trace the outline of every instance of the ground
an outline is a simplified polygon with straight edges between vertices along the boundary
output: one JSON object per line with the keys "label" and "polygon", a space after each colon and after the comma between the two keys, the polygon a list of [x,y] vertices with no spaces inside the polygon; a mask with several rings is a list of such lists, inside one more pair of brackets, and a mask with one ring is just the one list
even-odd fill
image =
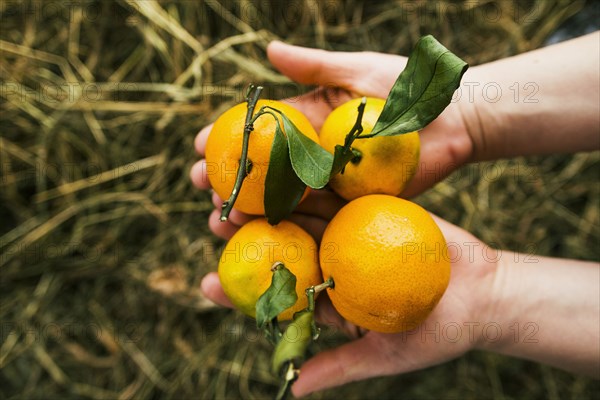
{"label": "ground", "polygon": [[[197,158],[193,150],[194,134],[226,108],[242,100],[247,82],[266,84],[265,97],[278,98],[307,91],[276,73],[265,59],[265,45],[275,37],[299,45],[346,51],[370,50],[407,55],[420,36],[429,33],[473,65],[526,51],[586,31],[598,18],[598,6],[580,1],[563,1],[369,2],[365,0],[307,1],[117,1],[4,1],[0,1],[0,171],[0,336],[0,398],[216,398],[270,398],[276,392],[276,380],[268,371],[270,348],[248,319],[233,311],[216,308],[200,296],[199,279],[214,268],[223,242],[210,234],[205,223],[212,207],[208,194],[192,188],[187,173]],[[474,165],[460,170],[415,201],[499,248],[537,254],[593,260],[600,260],[600,191],[598,183],[599,153],[527,158]],[[600,383],[535,363],[475,352],[441,366],[401,376],[375,379],[312,395],[316,399],[412,398],[419,399],[462,398],[525,399],[598,398]],[[346,340],[334,332],[325,332],[320,348],[332,347]]]}

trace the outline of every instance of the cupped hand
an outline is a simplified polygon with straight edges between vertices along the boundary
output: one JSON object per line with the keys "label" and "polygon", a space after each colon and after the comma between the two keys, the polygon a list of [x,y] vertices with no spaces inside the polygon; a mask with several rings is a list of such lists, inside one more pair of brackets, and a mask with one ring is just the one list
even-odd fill
{"label": "cupped hand", "polygon": [[[479,264],[471,264],[463,257],[468,250],[459,245],[449,248],[453,267],[451,281],[447,292],[438,306],[422,327],[430,330],[432,325],[442,327],[459,325],[463,330],[459,340],[436,340],[418,331],[391,335],[364,331],[344,320],[334,309],[326,296],[319,296],[317,316],[320,322],[338,327],[356,340],[332,350],[322,352],[304,364],[299,378],[292,388],[296,396],[370,377],[400,373],[427,367],[458,356],[476,345],[477,340],[464,332],[468,327],[460,323],[476,320],[481,304],[471,304],[470,299],[482,299],[468,294],[475,288],[485,287],[480,282],[490,268],[480,256]],[[299,83],[319,85],[317,89],[302,96],[285,101],[304,113],[318,131],[331,110],[353,97],[366,96],[385,98],[406,63],[406,57],[367,52],[359,53],[330,52],[287,45],[280,42],[272,42],[267,49],[269,60],[281,72]],[[402,195],[407,197],[420,193],[469,160],[472,152],[472,145],[459,105],[453,103],[433,122],[421,132],[421,158],[415,177]],[[302,226],[319,241],[328,222],[346,202],[330,190],[313,191],[299,206],[290,219]],[[209,219],[210,229],[218,236],[228,239],[245,223],[253,218],[234,209],[226,223],[219,222],[221,199],[213,193],[215,208]],[[202,290],[208,298],[226,307],[233,307],[223,291],[216,273],[210,273],[202,280]],[[444,221],[438,220],[448,242],[464,243],[479,242],[466,232]],[[201,160],[191,169],[191,179],[198,188],[209,189],[210,185],[206,173],[205,161]],[[199,131],[195,143],[197,152],[203,156],[211,125]]]}
{"label": "cupped hand", "polygon": [[[406,65],[407,57],[371,52],[333,52],[288,45],[274,40],[267,48],[267,55],[274,67],[296,82],[319,86],[314,91],[285,101],[305,114],[318,132],[331,110],[354,97],[365,96],[386,98],[397,77]],[[453,102],[441,115],[421,132],[421,157],[416,174],[401,196],[408,197],[415,195],[432,186],[471,158],[472,145],[459,104]],[[291,219],[301,221],[318,235],[323,230],[331,216],[345,203],[342,199],[327,191],[314,191],[299,207]],[[240,226],[252,218],[235,210],[230,215],[229,222],[219,222],[221,199],[214,195],[215,208],[209,219],[209,227],[216,235],[226,239],[230,238]],[[205,160],[200,160],[192,168],[190,174],[192,182],[200,189],[210,189]],[[202,129],[196,137],[195,146],[198,153],[204,155],[206,143],[212,124]]]}
{"label": "cupped hand", "polygon": [[[462,229],[434,216],[448,244],[448,257],[451,262],[451,277],[448,289],[433,312],[421,326],[411,331],[395,334],[384,334],[363,330],[344,320],[335,310],[326,296],[321,295],[316,306],[317,318],[320,323],[337,328],[349,335],[353,340],[336,348],[320,352],[302,365],[299,377],[292,389],[295,396],[302,396],[312,392],[338,386],[350,382],[377,376],[394,375],[421,369],[451,360],[480,345],[485,339],[480,321],[484,321],[489,307],[485,300],[490,291],[496,264],[493,260],[499,259],[493,250]],[[216,273],[211,273],[202,280],[202,290],[208,298],[223,306],[232,307],[223,291]]]}

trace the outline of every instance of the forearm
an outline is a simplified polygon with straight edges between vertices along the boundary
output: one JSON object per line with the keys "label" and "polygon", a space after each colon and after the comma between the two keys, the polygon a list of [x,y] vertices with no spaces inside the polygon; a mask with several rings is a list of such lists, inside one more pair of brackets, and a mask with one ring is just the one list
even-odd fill
{"label": "forearm", "polygon": [[600,148],[600,31],[574,40],[471,68],[464,77],[459,101],[473,145],[473,161],[489,160],[526,155],[564,153],[595,150]]}
{"label": "forearm", "polygon": [[503,333],[499,340],[483,340],[480,347],[487,350],[532,360],[551,365],[574,372],[600,378],[600,264],[594,263],[503,252],[494,275],[490,293],[491,305],[487,312],[489,320],[499,324]]}

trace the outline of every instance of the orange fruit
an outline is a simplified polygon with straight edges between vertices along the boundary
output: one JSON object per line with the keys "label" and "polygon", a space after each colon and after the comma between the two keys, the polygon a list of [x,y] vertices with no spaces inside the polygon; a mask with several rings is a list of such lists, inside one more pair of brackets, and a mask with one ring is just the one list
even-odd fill
{"label": "orange fruit", "polygon": [[[412,132],[402,135],[356,139],[352,145],[353,150],[358,150],[361,154],[360,158],[356,158],[346,165],[344,173],[336,175],[329,183],[333,190],[346,200],[351,200],[369,194],[387,194],[395,196],[400,194],[415,174],[420,152],[420,142],[418,132]],[[362,99],[357,98],[343,104],[332,111],[324,123],[320,132],[320,144],[328,151],[333,154],[336,145],[343,145],[346,136],[355,123],[358,113],[357,109]],[[362,136],[370,133],[383,109],[386,100],[368,97],[362,121],[363,131]]]}
{"label": "orange fruit", "polygon": [[297,225],[285,220],[274,226],[270,225],[265,218],[259,218],[251,221],[241,227],[228,242],[220,258],[218,269],[219,276],[224,292],[235,306],[248,316],[255,317],[255,306],[258,299],[270,286],[273,273],[271,269],[275,263],[280,262],[297,277],[296,288],[298,299],[294,306],[286,310],[278,317],[282,320],[292,319],[293,314],[307,307],[306,289],[322,282],[321,272],[318,265],[317,246],[313,238],[305,231]]}
{"label": "orange fruit", "polygon": [[[241,103],[229,109],[216,120],[209,135],[206,146],[206,171],[211,185],[217,194],[225,201],[229,197],[233,189],[241,156],[243,135],[248,103]],[[261,215],[265,213],[264,204],[265,180],[269,164],[271,148],[275,133],[276,121],[271,115],[266,114],[259,117],[254,123],[254,129],[249,136],[248,159],[251,164],[250,172],[244,180],[234,207],[239,210],[248,214]],[[261,100],[256,104],[255,113],[263,106],[267,105],[277,109],[286,115],[304,135],[319,144],[319,139],[314,129],[308,120],[301,112],[290,106],[279,101]]]}
{"label": "orange fruit", "polygon": [[424,321],[439,301],[448,286],[450,275],[450,266],[445,239],[437,224],[423,208],[409,201],[388,195],[369,195],[351,201],[338,212],[326,228],[320,247],[320,263],[324,280],[333,277],[334,287],[327,291],[334,307],[347,320],[359,326],[382,333],[395,333],[415,328]]}

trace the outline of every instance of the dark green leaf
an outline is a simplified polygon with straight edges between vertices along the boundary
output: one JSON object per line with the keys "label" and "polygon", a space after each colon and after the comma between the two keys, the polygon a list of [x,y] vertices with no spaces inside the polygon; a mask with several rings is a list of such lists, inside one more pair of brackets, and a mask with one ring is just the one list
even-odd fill
{"label": "dark green leaf", "polygon": [[330,177],[332,177],[337,174],[343,171],[346,164],[351,161],[354,155],[351,149],[344,151],[344,146],[340,145],[336,145],[334,152],[334,156],[333,161]]}
{"label": "dark green leaf", "polygon": [[271,284],[267,290],[261,295],[256,304],[256,320],[258,328],[263,328],[266,324],[285,310],[293,306],[297,302],[296,285],[296,276],[286,268],[283,264],[279,263],[273,272]]}
{"label": "dark green leaf", "polygon": [[296,174],[291,164],[287,141],[278,124],[276,124],[276,130],[271,150],[269,165],[265,181],[265,193],[264,200],[265,212],[268,222],[273,225],[278,223],[290,215],[300,201],[305,190],[306,186]]}
{"label": "dark green leaf", "polygon": [[372,135],[389,136],[407,133],[422,129],[431,122],[450,104],[453,94],[458,87],[461,79],[468,67],[464,61],[449,51],[434,38],[429,35],[420,39],[408,60],[406,68],[400,75],[392,88],[382,112],[371,133]]}
{"label": "dark green leaf", "polygon": [[304,311],[296,315],[292,323],[288,326],[283,335],[275,350],[272,361],[272,372],[278,375],[285,362],[292,361],[303,359],[307,348],[312,338],[314,317],[313,312],[309,311]]}
{"label": "dark green leaf", "polygon": [[318,144],[310,139],[301,132],[286,115],[276,110],[281,115],[286,136],[288,141],[291,163],[297,175],[305,184],[314,189],[318,189],[322,188],[328,183],[333,160],[333,156]]}

